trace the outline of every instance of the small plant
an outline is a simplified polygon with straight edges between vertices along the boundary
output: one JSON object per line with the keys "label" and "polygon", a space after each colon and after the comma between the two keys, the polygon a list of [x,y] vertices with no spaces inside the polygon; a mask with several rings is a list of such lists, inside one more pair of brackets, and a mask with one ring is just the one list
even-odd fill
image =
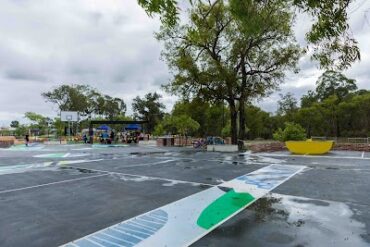
{"label": "small plant", "polygon": [[285,128],[283,131],[280,127],[273,135],[274,140],[282,141],[282,142],[294,140],[295,141],[306,140],[306,131],[301,125],[293,123],[287,122],[285,124]]}

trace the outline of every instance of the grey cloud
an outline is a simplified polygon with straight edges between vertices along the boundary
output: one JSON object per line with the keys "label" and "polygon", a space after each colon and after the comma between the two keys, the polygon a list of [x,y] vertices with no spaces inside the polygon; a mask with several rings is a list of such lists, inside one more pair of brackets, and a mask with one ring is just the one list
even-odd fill
{"label": "grey cloud", "polygon": [[9,70],[5,72],[5,77],[12,80],[22,80],[39,81],[44,81],[46,78],[43,76],[39,74],[33,72],[29,72],[24,70],[19,69],[21,70]]}

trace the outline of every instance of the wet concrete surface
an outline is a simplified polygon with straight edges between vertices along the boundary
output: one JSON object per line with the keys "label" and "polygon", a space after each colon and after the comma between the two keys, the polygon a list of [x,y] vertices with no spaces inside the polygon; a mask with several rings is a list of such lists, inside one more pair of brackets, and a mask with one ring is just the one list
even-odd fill
{"label": "wet concrete surface", "polygon": [[[306,165],[306,169],[278,187],[269,195],[263,198],[198,241],[192,246],[370,246],[370,197],[368,191],[370,187],[370,162],[368,153],[356,152],[334,152],[327,156],[319,157],[292,156],[288,153],[255,154],[247,153],[234,154],[201,152],[192,149],[131,146],[127,147],[92,147],[88,145],[56,145],[40,147],[36,150],[0,150],[0,212],[0,246],[58,246],[124,220],[195,193],[221,183],[271,164],[296,165]],[[39,154],[71,153],[71,157],[47,158],[33,157]],[[72,155],[83,154],[87,155],[78,157]],[[48,163],[46,167],[39,166]]]}

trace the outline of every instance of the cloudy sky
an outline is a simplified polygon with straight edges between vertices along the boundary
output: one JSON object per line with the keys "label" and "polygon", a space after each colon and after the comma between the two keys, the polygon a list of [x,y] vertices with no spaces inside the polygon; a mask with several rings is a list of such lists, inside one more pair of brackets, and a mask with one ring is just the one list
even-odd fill
{"label": "cloudy sky", "polygon": [[[131,113],[130,105],[134,97],[150,92],[161,90],[160,85],[168,82],[170,75],[165,63],[160,60],[161,45],[154,39],[153,33],[159,29],[160,23],[157,18],[149,18],[134,0],[0,0],[0,126],[7,125],[12,120],[24,121],[23,114],[29,110],[51,116],[56,116],[56,107],[44,101],[40,94],[63,84],[81,83],[91,85],[106,94],[123,98],[129,107],[128,113]],[[370,0],[358,0],[349,8],[351,29],[360,46],[362,59],[349,70],[345,72],[346,75],[357,80],[359,88],[370,88]],[[317,69],[317,65],[304,56],[300,61],[301,72],[297,75],[288,75],[286,83],[281,86],[281,93],[292,92],[298,98],[308,90],[314,88],[315,82],[322,72]],[[304,34],[309,28],[310,19],[300,14],[295,28],[298,41],[304,46]],[[258,103],[267,111],[275,112],[278,93]],[[164,95],[163,102],[169,111],[176,100],[174,96]]]}

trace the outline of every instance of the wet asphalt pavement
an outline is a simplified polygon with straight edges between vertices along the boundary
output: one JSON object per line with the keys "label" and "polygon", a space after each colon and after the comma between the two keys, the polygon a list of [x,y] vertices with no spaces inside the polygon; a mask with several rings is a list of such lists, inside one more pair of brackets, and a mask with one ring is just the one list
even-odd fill
{"label": "wet asphalt pavement", "polygon": [[306,169],[281,185],[264,197],[192,245],[201,246],[370,246],[370,157],[369,153],[353,152],[334,152],[325,156],[293,156],[285,152],[252,154],[209,153],[186,148],[163,148],[144,146],[110,147],[82,145],[64,145],[46,146],[38,145],[26,149],[21,146],[16,148],[0,150],[0,246],[58,246],[119,222],[164,205],[271,164],[296,165],[305,165]]}

